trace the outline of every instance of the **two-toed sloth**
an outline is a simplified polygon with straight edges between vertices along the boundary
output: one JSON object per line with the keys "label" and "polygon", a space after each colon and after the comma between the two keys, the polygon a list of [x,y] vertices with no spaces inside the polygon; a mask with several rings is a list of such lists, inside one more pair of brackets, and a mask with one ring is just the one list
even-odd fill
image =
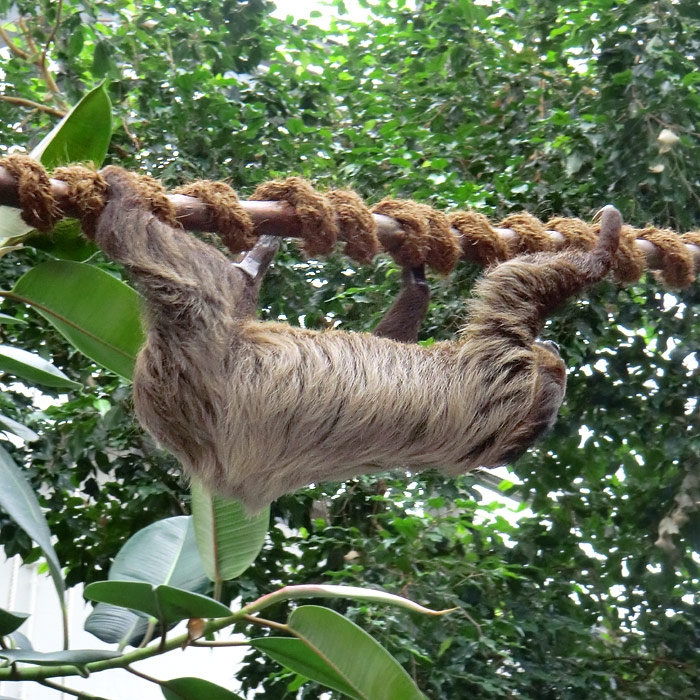
{"label": "two-toed sloth", "polygon": [[249,510],[257,510],[276,498],[313,482],[336,481],[378,470],[434,467],[453,476],[475,468],[508,464],[520,455],[554,422],[565,392],[566,370],[554,344],[535,340],[547,316],[563,301],[606,275],[618,244],[621,217],[612,206],[603,211],[599,241],[594,251],[529,254],[494,267],[475,287],[469,307],[470,317],[457,340],[424,346],[403,341],[414,340],[429,298],[423,281],[406,275],[407,284],[375,335],[329,330],[320,332],[255,320],[257,295],[262,275],[276,248],[265,236],[241,264],[234,264],[214,248],[158,220],[148,210],[130,176],[114,167],[102,171],[109,185],[108,202],[97,227],[96,241],[109,258],[126,265],[146,296],[149,308],[147,341],[138,357],[134,378],[134,406],[144,427],[182,462],[186,470],[214,491],[239,499]]}

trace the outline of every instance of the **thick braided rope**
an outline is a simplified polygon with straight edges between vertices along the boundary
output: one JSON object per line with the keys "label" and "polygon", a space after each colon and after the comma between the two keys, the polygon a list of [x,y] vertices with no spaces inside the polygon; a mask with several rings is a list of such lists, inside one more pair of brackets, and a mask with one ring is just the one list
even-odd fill
{"label": "thick braided rope", "polygon": [[554,250],[554,243],[546,231],[545,225],[529,212],[520,212],[507,217],[499,223],[499,227],[511,229],[517,233],[519,237],[511,244],[511,257],[515,255]]}
{"label": "thick braided rope", "polygon": [[257,239],[251,218],[243,208],[235,191],[225,183],[216,181],[203,180],[193,182],[177,188],[172,192],[197,198],[206,204],[211,222],[221,237],[222,241],[230,252],[235,253],[249,250],[254,246]]}
{"label": "thick braided rope", "polygon": [[[354,191],[336,190],[322,194],[301,178],[294,177],[261,184],[252,199],[286,201],[293,207],[302,227],[301,234],[307,254],[314,256],[329,253],[338,237],[345,241],[345,253],[359,262],[367,262],[378,252],[377,227],[372,213],[393,217],[401,227],[401,232],[392,236],[389,252],[399,265],[411,267],[427,265],[444,275],[452,270],[462,252],[483,265],[492,265],[521,253],[553,250],[555,244],[547,231],[555,231],[565,239],[565,246],[586,250],[594,246],[599,226],[576,219],[556,217],[544,224],[526,212],[507,217],[498,225],[515,231],[518,239],[509,246],[483,215],[472,211],[443,214],[426,205],[407,200],[384,199],[369,210]],[[653,228],[637,229],[623,225],[620,247],[613,265],[613,274],[620,283],[636,282],[647,267],[644,253],[634,243],[637,238],[648,241],[658,248],[664,283],[673,288],[685,287],[694,280],[693,257],[686,245],[700,246],[700,230],[679,235],[671,231]],[[48,175],[41,165],[25,155],[14,154],[0,159],[0,164],[17,180],[19,201],[24,221],[41,231],[50,231],[61,217]],[[196,197],[207,205],[213,227],[221,233],[224,243],[233,251],[247,250],[256,242],[252,222],[232,189],[223,183],[200,181],[179,188],[178,193]],[[69,204],[80,220],[86,235],[92,238],[97,220],[104,206],[107,187],[102,175],[82,166],[56,168],[52,176],[66,185]],[[178,225],[174,207],[160,183],[149,176],[133,175],[154,214],[171,225]]]}
{"label": "thick braided rope", "polygon": [[590,225],[580,219],[576,218],[552,217],[545,225],[545,229],[555,231],[563,236],[566,241],[566,247],[575,248],[581,250],[589,250],[593,248],[598,240]]}
{"label": "thick braided rope", "polygon": [[667,229],[659,229],[652,227],[648,227],[637,232],[637,237],[649,241],[658,247],[662,254],[662,265],[661,278],[665,285],[671,288],[680,289],[692,283],[695,278],[693,256],[685,245],[680,236]]}
{"label": "thick braided rope", "polygon": [[502,239],[491,225],[486,216],[480,213],[472,211],[458,211],[448,214],[449,223],[462,235],[462,248],[466,254],[482,266],[487,267],[509,259],[510,255],[506,242]]}
{"label": "thick braided rope", "polygon": [[294,208],[302,226],[301,236],[303,240],[304,250],[310,257],[327,254],[331,252],[338,237],[338,228],[333,210],[327,199],[313,188],[309,182],[299,177],[290,177],[283,180],[276,180],[263,183],[257,187],[251,199],[262,201],[286,201]]}
{"label": "thick braided rope", "polygon": [[402,230],[402,236],[398,246],[387,251],[398,264],[403,267],[416,267],[425,264],[429,249],[429,225],[424,216],[424,212],[417,203],[410,200],[397,200],[389,198],[385,198],[371,208],[371,212],[388,216],[399,222]]}
{"label": "thick braided rope", "polygon": [[105,199],[108,187],[106,182],[100,174],[84,166],[59,167],[52,172],[52,177],[66,183],[70,198],[79,212],[79,216],[84,233],[90,239],[94,238],[97,222],[105,206]]}
{"label": "thick braided rope", "polygon": [[339,229],[339,237],[345,241],[344,254],[360,263],[369,263],[379,252],[380,246],[377,234],[377,226],[373,216],[359,195],[352,190],[330,190],[326,196],[334,210]]}
{"label": "thick braided rope", "polygon": [[38,230],[44,232],[53,230],[60,217],[56,203],[52,194],[48,175],[41,164],[22,154],[12,154],[0,160],[0,165],[10,172],[18,182],[19,198],[22,219],[29,225]]}

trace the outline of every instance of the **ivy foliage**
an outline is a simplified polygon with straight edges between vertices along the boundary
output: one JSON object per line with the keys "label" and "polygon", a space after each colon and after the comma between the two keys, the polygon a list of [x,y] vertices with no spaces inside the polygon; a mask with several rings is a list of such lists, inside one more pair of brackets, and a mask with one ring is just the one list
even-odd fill
{"label": "ivy foliage", "polygon": [[[160,177],[170,186],[197,177],[226,178],[245,196],[261,180],[297,172],[323,185],[352,185],[371,202],[387,195],[412,197],[442,208],[473,206],[495,218],[525,208],[545,219],[551,214],[589,216],[605,202],[616,204],[628,222],[691,230],[700,223],[700,11],[696,2],[575,2],[434,0],[413,5],[401,0],[362,1],[367,18],[351,19],[337,0],[329,29],[277,17],[265,0],[192,2],[62,2],[19,2],[0,1],[11,49],[3,48],[0,142],[4,148],[37,145],[64,111],[104,80],[114,106],[115,128],[107,160]],[[429,473],[399,480],[395,475],[309,489],[281,499],[272,507],[275,523],[260,557],[225,593],[248,601],[281,585],[317,582],[380,586],[434,607],[458,606],[461,612],[437,619],[412,618],[392,611],[375,618],[368,608],[333,606],[358,621],[400,661],[430,698],[562,700],[694,697],[698,684],[700,552],[698,389],[698,284],[672,295],[651,276],[625,289],[602,283],[585,302],[567,304],[544,332],[559,343],[570,370],[566,404],[552,434],[513,467],[522,484],[502,486],[522,507],[515,526],[495,505],[479,502],[478,475],[451,482]],[[21,323],[0,325],[4,343],[38,353],[86,388],[80,393],[45,387],[38,403],[10,376],[3,377],[0,412],[30,427],[40,439],[7,446],[41,495],[69,584],[105,579],[109,563],[129,535],[153,520],[188,512],[187,490],[174,460],[157,449],[132,420],[128,386],[72,349],[42,318],[15,304],[2,309]],[[385,258],[360,269],[338,256],[307,263],[288,245],[266,278],[261,315],[315,328],[369,329],[384,311],[401,275]],[[447,280],[432,280],[433,304],[423,330],[423,340],[452,338],[464,320],[463,303],[478,271],[464,265]],[[269,699],[319,698],[320,688],[303,685],[252,650],[239,676],[245,690],[259,690]],[[0,285],[9,290],[25,271],[51,256],[29,246],[0,258]],[[9,519],[0,514],[0,539],[7,553],[34,560],[40,552]],[[265,613],[272,619],[287,619],[289,602]],[[46,71],[36,60],[51,35]],[[2,99],[3,95],[39,103],[35,109]],[[668,149],[659,138],[665,129],[677,138]],[[122,272],[101,260],[111,275]]]}

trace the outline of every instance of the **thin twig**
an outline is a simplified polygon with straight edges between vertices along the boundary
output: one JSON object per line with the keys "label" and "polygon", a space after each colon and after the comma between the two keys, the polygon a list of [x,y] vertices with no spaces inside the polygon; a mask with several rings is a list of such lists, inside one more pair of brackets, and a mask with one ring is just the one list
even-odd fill
{"label": "thin twig", "polygon": [[125,668],[124,666],[125,670],[143,679],[158,685],[162,685],[162,681],[159,680],[140,671],[138,671],[128,664]]}
{"label": "thin twig", "polygon": [[700,138],[700,133],[694,131],[690,128],[669,123],[663,120],[648,110],[647,108],[636,95],[633,88],[632,95],[633,102],[644,112],[644,116],[656,122],[660,125],[668,129],[683,132],[696,137]]}
{"label": "thin twig", "polygon": [[125,117],[122,115],[121,122],[123,127],[126,134],[132,143],[135,149],[140,150],[141,146],[140,142],[138,138],[129,128]]}
{"label": "thin twig", "polygon": [[288,625],[279,623],[257,616],[245,615],[243,619],[254,624],[261,626],[268,627],[282,631],[290,632]]}
{"label": "thin twig", "polygon": [[52,115],[61,118],[65,116],[66,112],[62,110],[30,100],[24,98],[0,95],[0,101],[3,101],[7,103],[29,107]]}
{"label": "thin twig", "polygon": [[66,686],[51,681],[46,679],[36,681],[40,684],[44,686],[58,691],[65,694],[71,695],[77,698],[85,700],[108,700],[101,696],[97,696],[72,689]]}
{"label": "thin twig", "polygon": [[20,15],[18,19],[18,23],[23,34],[25,40],[29,48],[29,55],[39,53],[30,32],[29,28],[22,15]]}
{"label": "thin twig", "polygon": [[44,45],[41,55],[41,61],[45,63],[47,55],[49,49],[54,40],[61,21],[61,16],[63,4],[63,0],[59,0],[54,24]]}
{"label": "thin twig", "polygon": [[250,646],[252,642],[245,640],[242,641],[233,641],[225,642],[221,641],[219,642],[215,641],[211,642],[203,641],[194,641],[189,643],[188,646],[193,647],[227,647]]}
{"label": "thin twig", "polygon": [[36,63],[54,100],[62,107],[66,107],[66,102],[61,92],[56,83],[53,75],[48,66],[47,55],[49,49],[54,40],[61,21],[61,17],[63,0],[59,0],[55,21],[43,48],[40,57]]}

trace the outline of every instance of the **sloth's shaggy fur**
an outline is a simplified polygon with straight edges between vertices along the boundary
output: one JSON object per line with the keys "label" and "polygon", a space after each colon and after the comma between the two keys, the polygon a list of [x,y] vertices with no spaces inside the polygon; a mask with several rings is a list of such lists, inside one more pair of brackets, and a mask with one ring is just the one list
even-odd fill
{"label": "sloth's shaggy fur", "polygon": [[241,500],[251,512],[282,495],[314,482],[342,480],[363,473],[400,467],[421,468],[434,467],[454,476],[474,468],[505,464],[521,454],[555,419],[566,389],[565,366],[553,346],[535,341],[545,319],[562,301],[606,275],[618,244],[621,217],[611,206],[604,211],[599,243],[592,252],[543,253],[516,258],[491,270],[476,286],[469,307],[470,317],[458,340],[424,347],[362,333],[304,330],[277,323],[265,323],[254,320],[256,295],[247,275],[214,248],[156,219],[148,210],[131,175],[109,167],[103,173],[109,185],[109,201],[100,218],[95,239],[110,258],[127,266],[143,290],[149,305],[148,340],[139,355],[134,378],[134,402],[142,425],[181,461],[187,471],[215,491]]}

